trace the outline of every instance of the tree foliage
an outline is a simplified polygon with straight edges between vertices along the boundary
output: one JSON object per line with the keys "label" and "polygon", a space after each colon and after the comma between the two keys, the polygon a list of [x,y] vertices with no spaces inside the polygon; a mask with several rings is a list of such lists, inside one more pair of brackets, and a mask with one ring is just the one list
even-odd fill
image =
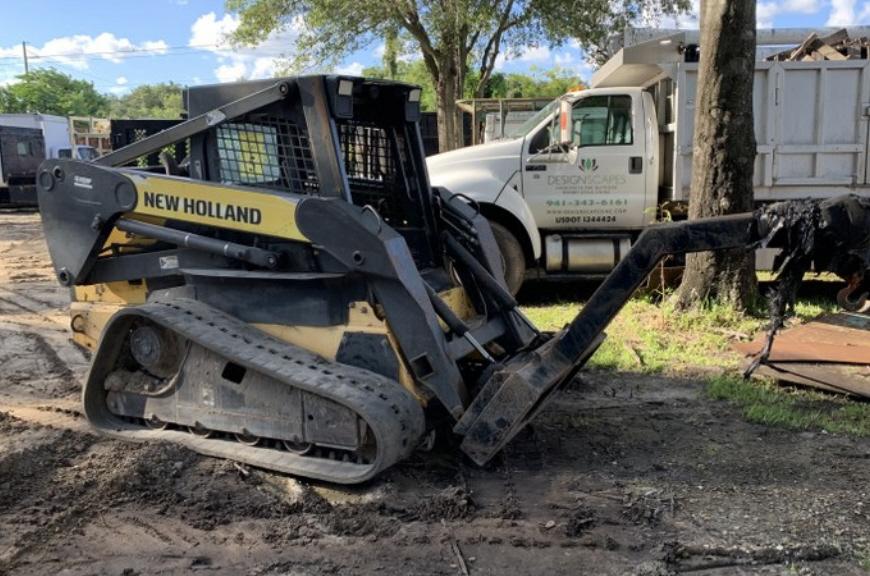
{"label": "tree foliage", "polygon": [[178,119],[183,111],[182,96],[182,86],[171,82],[139,86],[123,96],[112,98],[109,107],[110,116],[114,118],[143,118],[166,119]]}
{"label": "tree foliage", "polygon": [[[479,96],[475,91],[478,79],[474,72],[467,77],[461,98],[472,98],[480,96],[486,98],[522,98],[526,97],[553,98],[584,85],[580,78],[557,66],[546,70],[531,69],[530,74],[494,72],[484,93]],[[383,65],[363,68],[362,75],[366,77],[390,79],[422,86],[421,106],[424,111],[436,111],[436,98],[435,87],[422,60],[392,62],[385,56]]]}
{"label": "tree foliage", "polygon": [[580,77],[570,73],[558,66],[552,69],[543,70],[532,67],[529,74],[507,73],[509,74],[494,73],[483,96],[495,98],[526,98],[530,97],[541,98],[547,97],[554,98],[572,90],[581,89],[586,87]]}
{"label": "tree foliage", "polygon": [[18,82],[5,87],[0,87],[0,113],[22,113],[29,112],[67,116],[104,116],[108,109],[108,98],[97,91],[91,82],[74,78],[57,70],[48,68],[34,70],[18,77]]}
{"label": "tree foliage", "polygon": [[515,54],[530,46],[558,45],[572,38],[589,47],[600,47],[610,33],[624,29],[644,13],[671,13],[688,8],[688,0],[504,0],[315,0],[227,0],[227,8],[240,13],[241,22],[233,36],[237,42],[252,44],[264,41],[272,32],[291,29],[299,34],[290,68],[298,69],[336,64],[347,54],[389,39],[420,55],[434,89],[439,120],[439,140],[447,149],[460,142],[455,101],[463,96],[469,79],[474,78],[474,95],[483,96],[490,85],[498,56],[505,52]]}

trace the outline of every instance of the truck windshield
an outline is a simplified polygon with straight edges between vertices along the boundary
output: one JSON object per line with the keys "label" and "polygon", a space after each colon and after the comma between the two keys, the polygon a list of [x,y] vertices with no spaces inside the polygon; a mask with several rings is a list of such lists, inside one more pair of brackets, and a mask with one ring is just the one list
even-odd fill
{"label": "truck windshield", "polygon": [[553,113],[558,108],[558,99],[556,99],[528,119],[520,125],[505,132],[505,138],[519,138],[524,136],[537,126],[547,117]]}
{"label": "truck windshield", "polygon": [[92,161],[99,157],[99,154],[95,148],[87,146],[77,147],[77,153],[80,160],[87,161]]}

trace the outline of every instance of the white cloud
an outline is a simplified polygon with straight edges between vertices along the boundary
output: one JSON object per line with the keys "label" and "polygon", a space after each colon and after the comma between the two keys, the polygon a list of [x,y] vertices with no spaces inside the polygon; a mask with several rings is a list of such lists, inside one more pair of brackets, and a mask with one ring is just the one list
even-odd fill
{"label": "white cloud", "polygon": [[188,43],[189,47],[200,47],[214,51],[218,48],[228,48],[230,44],[227,37],[238,28],[240,21],[238,17],[231,14],[226,14],[219,20],[214,12],[210,12],[199,17],[191,27],[191,36]]}
{"label": "white cloud", "polygon": [[335,73],[344,75],[357,76],[361,76],[364,66],[362,63],[354,61],[352,63],[337,67],[335,70]]}
{"label": "white cloud", "polygon": [[555,55],[554,60],[556,64],[563,67],[572,64],[576,63],[576,57],[568,52],[563,52]]}
{"label": "white cloud", "polygon": [[[147,41],[137,44],[126,38],[120,38],[109,32],[104,32],[94,37],[89,35],[74,35],[55,38],[47,41],[42,46],[28,45],[27,49],[29,58],[35,62],[53,62],[83,70],[89,68],[89,59],[100,58],[115,63],[121,63],[125,57],[132,53],[143,54],[165,54],[169,46],[163,40]],[[19,45],[6,48],[0,48],[0,57],[9,56],[21,56],[21,47]]]}
{"label": "white cloud", "polygon": [[688,12],[662,18],[657,15],[653,16],[648,16],[643,25],[649,27],[677,28],[680,29],[697,29],[699,26],[700,0],[692,0],[690,8]]}
{"label": "white cloud", "polygon": [[128,80],[125,76],[118,76],[115,81],[115,86],[108,89],[110,93],[119,96],[129,91]]}
{"label": "white cloud", "polygon": [[779,7],[776,2],[759,2],[756,7],[756,20],[758,28],[768,28],[772,26],[774,16],[776,15]]}
{"label": "white cloud", "polygon": [[692,0],[691,7],[688,12],[679,14],[676,18],[676,23],[678,28],[688,28],[695,29],[699,27],[700,4],[701,0]]}
{"label": "white cloud", "polygon": [[213,11],[200,16],[192,25],[188,46],[203,49],[213,53],[217,56],[219,65],[214,71],[215,77],[221,82],[237,81],[241,79],[264,78],[273,77],[278,69],[277,60],[283,56],[291,53],[303,23],[298,17],[287,29],[274,32],[264,41],[256,46],[251,47],[233,46],[229,37],[240,25],[240,19],[237,15],[225,14],[219,19]]}
{"label": "white cloud", "polygon": [[494,65],[494,70],[498,71],[503,69],[508,61],[519,61],[529,63],[548,61],[551,57],[551,52],[549,48],[545,46],[525,46],[514,50],[504,50],[500,51],[496,58]]}
{"label": "white cloud", "polygon": [[246,78],[247,76],[247,65],[242,60],[237,60],[230,64],[222,64],[215,69],[215,75],[220,82],[231,82]]}
{"label": "white cloud", "polygon": [[275,58],[269,57],[260,57],[255,59],[252,66],[251,77],[255,78],[274,77],[277,69],[276,66],[276,62]]}
{"label": "white cloud", "polygon": [[521,49],[522,51],[520,55],[517,59],[526,62],[540,62],[548,60],[550,57],[550,51],[548,47],[544,46],[528,46]]}
{"label": "white cloud", "polygon": [[569,75],[575,75],[587,82],[594,71],[594,67],[590,63],[585,55],[582,51],[574,52],[565,51],[555,54],[554,59],[555,64],[559,66],[564,74]]}
{"label": "white cloud", "polygon": [[758,2],[756,10],[757,28],[770,28],[774,26],[774,20],[777,16],[790,13],[807,14],[815,14],[821,9],[821,3],[815,0],[776,0],[772,1]]}
{"label": "white cloud", "polygon": [[[818,0],[765,0],[757,2],[756,15],[758,28],[768,28],[774,26],[776,17],[787,14],[802,14],[806,15],[817,14],[826,3]],[[688,12],[674,17],[665,17],[659,22],[655,15],[648,15],[642,23],[643,26],[686,29],[697,29],[699,26],[700,0],[692,0],[692,6]],[[835,5],[839,0],[832,0]]]}
{"label": "white cloud", "polygon": [[507,61],[507,57],[504,51],[500,51],[497,55],[493,66],[494,70],[499,71],[503,69]]}
{"label": "white cloud", "polygon": [[784,11],[789,11],[798,12],[806,14],[813,14],[818,12],[821,7],[821,3],[816,0],[786,0],[784,3],[786,7]]}
{"label": "white cloud", "polygon": [[831,9],[827,23],[828,26],[848,26],[855,24],[855,8],[856,0],[831,0]]}
{"label": "white cloud", "polygon": [[21,58],[22,56],[21,46],[20,45],[7,48],[0,47],[0,57],[5,58]]}

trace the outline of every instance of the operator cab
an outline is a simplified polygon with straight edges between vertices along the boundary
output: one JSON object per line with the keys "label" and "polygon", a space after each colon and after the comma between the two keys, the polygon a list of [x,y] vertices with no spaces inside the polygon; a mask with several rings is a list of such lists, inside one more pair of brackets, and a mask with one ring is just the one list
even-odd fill
{"label": "operator cab", "polygon": [[[291,90],[301,90],[301,98],[291,96],[195,136],[191,140],[190,172],[193,178],[232,184],[280,190],[299,195],[334,196],[371,209],[373,218],[392,227],[405,238],[419,267],[434,267],[433,218],[423,154],[417,130],[420,89],[414,86],[391,82],[334,76],[286,78]],[[272,85],[279,79],[190,87],[185,94],[189,117],[196,117]],[[316,121],[316,135],[311,135],[308,125]]]}

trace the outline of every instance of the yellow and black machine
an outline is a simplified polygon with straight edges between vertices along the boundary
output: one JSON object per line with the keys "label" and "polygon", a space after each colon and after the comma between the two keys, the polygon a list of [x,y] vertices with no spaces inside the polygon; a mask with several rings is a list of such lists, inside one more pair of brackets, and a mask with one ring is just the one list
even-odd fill
{"label": "yellow and black machine", "polygon": [[[431,441],[436,430],[459,436],[463,451],[481,465],[491,459],[579,369],[602,341],[604,328],[660,259],[670,253],[760,245],[795,246],[790,210],[782,207],[730,217],[661,225],[647,230],[574,320],[558,334],[543,334],[522,314],[504,282],[502,261],[490,228],[471,200],[429,186],[418,127],[420,88],[399,83],[337,76],[309,76],[190,88],[185,95],[190,120],[89,163],[66,160],[45,160],[38,173],[38,196],[47,241],[59,283],[70,288],[73,340],[94,352],[83,394],[85,415],[96,428],[121,439],[174,441],[197,451],[287,473],[341,483],[363,482]],[[862,200],[849,197],[812,207],[815,254],[829,253],[829,267],[858,268],[862,254],[848,256],[840,239],[823,231],[833,219],[866,236],[870,207]],[[187,140],[190,157],[179,166],[167,159],[162,169],[125,167],[133,161]]]}

